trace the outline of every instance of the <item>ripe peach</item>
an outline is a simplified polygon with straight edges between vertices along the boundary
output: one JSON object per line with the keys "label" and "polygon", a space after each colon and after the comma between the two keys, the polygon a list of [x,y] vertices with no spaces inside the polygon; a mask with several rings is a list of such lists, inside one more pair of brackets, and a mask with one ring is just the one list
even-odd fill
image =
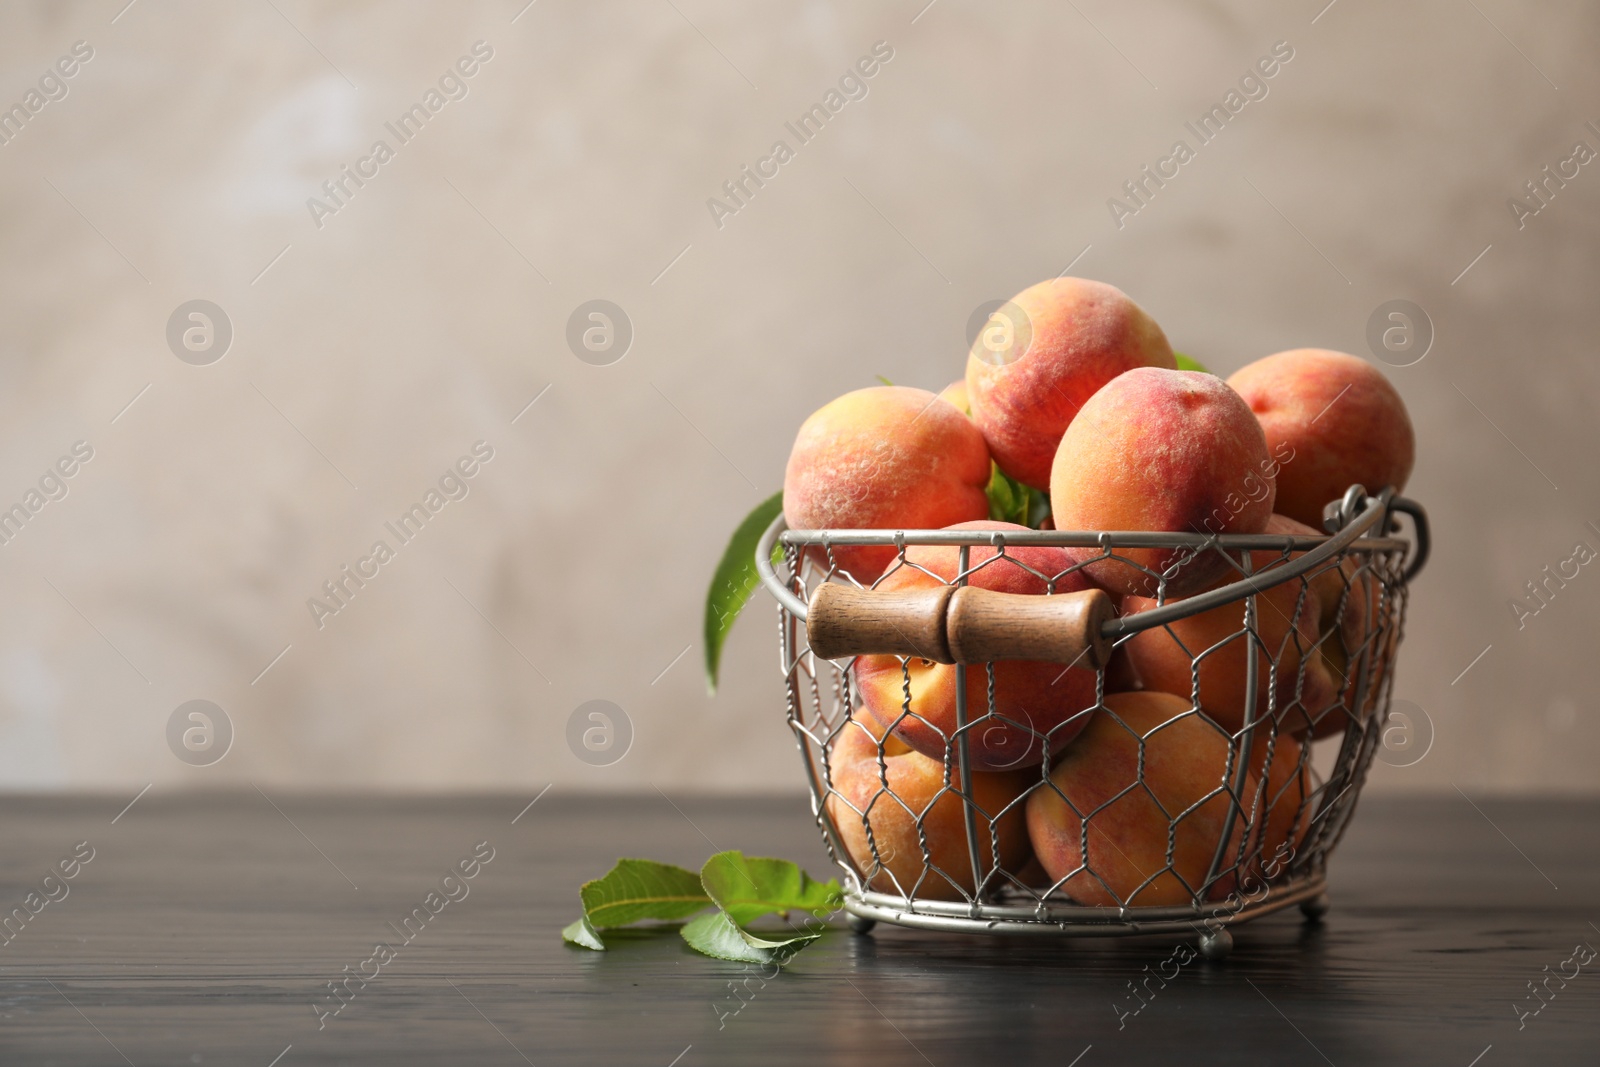
{"label": "ripe peach", "polygon": [[[1092,669],[1035,661],[998,661],[993,664],[995,718],[980,721],[988,712],[988,669],[980,664],[967,669],[969,755],[974,768],[996,771],[1039,764],[1049,751],[1058,752],[1086,726],[1095,703],[1096,675]],[[885,727],[892,727],[904,742],[924,755],[941,761],[956,751],[956,667],[914,657],[903,665],[899,656],[869,655],[857,659],[854,677],[866,711]],[[1050,583],[1023,568],[1054,578],[1073,564],[1062,548],[1006,546],[1004,558],[989,546],[970,549],[969,569],[988,563],[969,575],[971,586],[1009,593],[1045,595]],[[941,546],[913,546],[906,551],[908,564],[890,573],[877,587],[882,590],[932,588],[955,582],[959,567],[959,548]],[[1079,571],[1055,579],[1053,592],[1066,593],[1092,588]],[[950,529],[1009,531],[1025,531],[1027,527],[987,520],[957,524]],[[911,715],[901,718],[909,678]]]}
{"label": "ripe peach", "polygon": [[[1126,642],[1115,646],[1105,668],[1105,689],[1109,692],[1131,692],[1147,688],[1142,677],[1129,654]],[[1118,614],[1126,612],[1126,607],[1121,607]]]}
{"label": "ripe peach", "polygon": [[[954,900],[975,891],[958,780],[952,768],[950,790],[945,789],[944,763],[917,753],[867,719],[857,719],[844,725],[830,748],[828,770],[833,792],[825,806],[851,859],[872,889],[882,892]],[[1022,804],[1016,802],[1038,775],[1025,771],[973,774],[972,799],[981,813],[976,820],[979,856],[986,873],[997,846],[1001,869],[1015,873],[1028,862],[1029,846]]]}
{"label": "ripe peach", "polygon": [[[1355,557],[1347,557],[1339,566],[1322,569],[1309,580],[1320,607],[1315,627],[1318,656],[1330,687],[1322,700],[1305,699],[1300,707],[1288,710],[1284,729],[1316,741],[1342,732],[1353,718],[1365,718],[1373,708],[1381,675],[1374,673],[1363,709],[1356,715],[1355,676],[1350,667],[1367,644],[1368,606],[1378,604],[1377,580]],[[1269,521],[1265,533],[1304,536],[1322,536],[1317,530],[1277,513]]]}
{"label": "ripe peach", "polygon": [[[889,386],[860,389],[834,400],[810,416],[801,427],[787,464],[784,486],[784,509],[788,524],[795,529],[931,529],[988,516],[987,486],[992,472],[988,450],[978,429],[956,409],[927,390]],[[864,585],[877,579],[897,556],[893,547],[858,546],[833,549],[835,563]]]}
{"label": "ripe peach", "polygon": [[1296,349],[1269,356],[1244,367],[1228,379],[1260,420],[1266,439],[1283,467],[1278,476],[1277,511],[1320,530],[1324,505],[1342,497],[1351,484],[1360,483],[1372,494],[1389,485],[1402,490],[1413,467],[1415,443],[1411,422],[1399,394],[1379,370],[1357,356],[1321,349]]}
{"label": "ripe peach", "polygon": [[1048,490],[1057,445],[1070,423],[1093,394],[1124,371],[1137,367],[1176,368],[1174,353],[1159,326],[1123,292],[1105,283],[1076,278],[1058,278],[1033,285],[1017,295],[989,321],[970,351],[966,374],[972,413],[1002,471],[1037,490]]}
{"label": "ripe peach", "polygon": [[[1225,790],[1238,763],[1230,764],[1231,743],[1216,726],[1192,710],[1190,702],[1164,692],[1108,694],[1104,702],[1114,715],[1100,712],[1052,770],[1049,784],[1034,790],[1027,801],[1027,824],[1036,856],[1052,881],[1066,879],[1062,887],[1073,900],[1090,905],[1176,905],[1189,903],[1200,892],[1223,832],[1230,801]],[[1231,859],[1224,857],[1223,873],[1205,893],[1210,899],[1226,896],[1237,882]],[[1235,855],[1243,836],[1244,818],[1235,818],[1227,856]],[[1081,846],[1087,820],[1087,858]],[[1140,780],[1142,754],[1143,787],[1133,785]]]}
{"label": "ripe peach", "polygon": [[[1136,634],[1122,645],[1146,687],[1198,701],[1202,710],[1232,735],[1244,726],[1248,666],[1252,648],[1257,662],[1256,722],[1288,713],[1300,722],[1309,712],[1319,711],[1332,702],[1337,689],[1317,643],[1322,609],[1315,587],[1294,579],[1270,587],[1256,596],[1256,641],[1245,628],[1245,602],[1234,602]],[[1156,600],[1131,595],[1122,601],[1122,615],[1135,614],[1156,608]],[[1255,552],[1253,562],[1257,570],[1278,557],[1274,552]]]}
{"label": "ripe peach", "polygon": [[966,381],[962,379],[950,384],[937,395],[945,400],[964,414],[971,416],[971,408]]}
{"label": "ripe peach", "polygon": [[[1143,531],[1194,533],[1260,533],[1274,509],[1274,467],[1260,426],[1240,396],[1219,379],[1207,373],[1141,368],[1124,373],[1089,399],[1062,437],[1052,470],[1050,494],[1056,528],[1064,530]],[[1165,585],[1168,597],[1188,595],[1221,574],[1227,563],[1212,549],[1193,557],[1184,549],[1118,549],[1116,553],[1159,575],[1182,563]],[[1112,593],[1154,596],[1157,579],[1127,563],[1109,559],[1088,565],[1092,579]],[[1097,549],[1071,549],[1076,559],[1093,558]]]}
{"label": "ripe peach", "polygon": [[1287,734],[1281,734],[1273,741],[1270,762],[1268,756],[1269,732],[1264,728],[1257,731],[1251,749],[1251,790],[1241,798],[1241,807],[1246,817],[1251,817],[1258,829],[1259,860],[1251,865],[1252,870],[1270,879],[1279,877],[1296,855],[1310,829],[1314,806],[1315,779],[1309,760],[1300,741]]}

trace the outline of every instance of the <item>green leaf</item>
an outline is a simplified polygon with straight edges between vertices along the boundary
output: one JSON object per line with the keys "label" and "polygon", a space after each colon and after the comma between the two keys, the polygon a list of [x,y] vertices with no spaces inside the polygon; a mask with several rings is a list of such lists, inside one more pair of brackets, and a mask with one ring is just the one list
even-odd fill
{"label": "green leaf", "polygon": [[563,941],[582,947],[599,951],[606,951],[606,946],[586,916],[580,918],[562,930]]}
{"label": "green leaf", "polygon": [[794,911],[822,916],[840,907],[841,893],[837,881],[816,882],[799,866],[787,860],[745,856],[737,851],[727,851],[712,856],[701,870],[701,882],[706,894],[737,925],[741,927],[766,914]]}
{"label": "green leaf", "polygon": [[1208,368],[1193,358],[1181,352],[1174,352],[1178,370],[1193,371],[1205,373],[1211,373]]}
{"label": "green leaf", "polygon": [[759,583],[755,562],[756,547],[761,535],[783,510],[783,495],[780,491],[761,503],[742,521],[730,540],[715,571],[707,594],[704,618],[705,666],[709,693],[715,694],[718,679],[721,653],[728,634],[742,609]]}
{"label": "green leaf", "polygon": [[881,374],[873,376],[884,385],[892,387],[894,383]]}
{"label": "green leaf", "polygon": [[694,872],[674,865],[645,860],[624,858],[619,860],[610,872],[600,879],[585,883],[580,891],[586,922],[595,930],[626,925],[646,919],[668,921],[686,918],[712,903]]}
{"label": "green leaf", "polygon": [[639,859],[621,859],[603,878],[585,883],[580,890],[585,915],[562,930],[563,941],[601,952],[607,948],[598,931],[646,920],[671,921],[684,919],[714,903],[719,910],[695,919],[682,928],[681,935],[694,949],[718,958],[742,962],[782,962],[820,935],[820,929],[777,940],[746,932],[741,925],[774,912],[798,912],[820,917],[838,908],[842,900],[838,882],[817,883],[794,863],[778,859],[747,857],[732,850],[712,856],[699,875],[674,865]]}
{"label": "green leaf", "polygon": [[990,510],[990,519],[997,521],[1018,522],[1017,516],[1025,506],[1025,498],[1020,499],[1020,487],[992,462],[992,470],[991,479],[987,487]]}
{"label": "green leaf", "polygon": [[768,940],[742,930],[721,910],[693,920],[680,929],[681,936],[695,950],[712,957],[737,962],[764,964],[775,961],[781,964],[801,948],[817,938],[820,934],[805,934],[782,940]]}
{"label": "green leaf", "polygon": [[1044,521],[1052,515],[1052,508],[1049,495],[1028,486],[1029,500],[1025,524],[1033,529],[1039,529]]}
{"label": "green leaf", "polygon": [[993,462],[991,479],[987,489],[990,506],[990,519],[1014,523],[1036,529],[1051,512],[1048,495],[1009,477]]}

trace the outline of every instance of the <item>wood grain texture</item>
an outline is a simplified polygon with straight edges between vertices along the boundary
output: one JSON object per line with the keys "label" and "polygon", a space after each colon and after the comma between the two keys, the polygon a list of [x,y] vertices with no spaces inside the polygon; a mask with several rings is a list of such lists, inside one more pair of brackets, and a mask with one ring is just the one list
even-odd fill
{"label": "wood grain texture", "polygon": [[[612,950],[596,954],[561,944],[558,929],[577,915],[577,886],[626,854],[697,865],[716,847],[790,857],[823,875],[828,867],[804,797],[576,796],[553,790],[522,815],[530,796],[305,798],[247,795],[162,794],[155,789],[113,824],[129,796],[0,799],[0,904],[9,910],[80,840],[96,849],[63,898],[42,908],[0,952],[0,1064],[234,1064],[287,1067],[311,1064],[638,1065],[990,1065],[1434,1065],[1481,1066],[1593,1064],[1600,1049],[1600,975],[1584,970],[1519,1031],[1513,1004],[1529,1005],[1526,983],[1556,969],[1579,941],[1600,945],[1600,802],[1495,800],[1371,798],[1331,866],[1333,910],[1321,927],[1280,915],[1237,930],[1237,952],[1224,964],[1189,963],[1133,1017],[1130,989],[1172,956],[1171,939],[1079,942],[944,936],[880,927],[869,938],[831,932],[774,980],[744,982],[743,969],[690,953],[674,934],[611,934]],[[357,965],[478,841],[495,848],[464,899],[448,905],[322,1031],[313,1010],[330,979]]]}
{"label": "wood grain texture", "polygon": [[967,586],[888,591],[860,589],[832,581],[818,587],[807,610],[807,637],[813,653],[830,660],[862,655],[916,656],[941,663],[980,663],[997,660],[1032,660],[1099,668],[1110,655],[1110,646],[1099,629],[1115,612],[1109,595],[1097,589],[1042,597],[1007,593]]}
{"label": "wood grain texture", "polygon": [[814,593],[807,612],[807,638],[813,653],[827,659],[841,659],[868,654],[914,656],[942,663],[954,663],[946,634],[946,615],[955,586],[895,590],[865,590],[841,583],[825,582]]}
{"label": "wood grain texture", "polygon": [[1097,589],[1046,596],[1008,594],[972,587],[957,589],[947,614],[947,639],[956,662],[979,663],[996,660],[1032,660],[1099,668],[1109,657],[1111,646],[1099,631],[1103,623],[1114,615],[1114,607],[1107,593]]}

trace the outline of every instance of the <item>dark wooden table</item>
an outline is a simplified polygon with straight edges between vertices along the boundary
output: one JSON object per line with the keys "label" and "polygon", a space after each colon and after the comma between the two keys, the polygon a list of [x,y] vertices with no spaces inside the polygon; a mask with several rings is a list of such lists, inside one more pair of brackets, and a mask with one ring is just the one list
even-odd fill
{"label": "dark wooden table", "polygon": [[[1041,1063],[1069,1067],[1115,1064],[1595,1065],[1600,1052],[1600,959],[1563,981],[1576,944],[1600,945],[1600,802],[1368,798],[1332,869],[1333,910],[1322,926],[1304,925],[1295,911],[1240,929],[1231,960],[1188,964],[1134,1016],[1129,988],[1171,955],[1171,940],[970,939],[880,927],[868,938],[837,930],[800,955],[782,975],[731,1000],[741,967],[694,955],[672,934],[620,936],[604,955],[564,946],[557,931],[577,914],[576,887],[624,854],[698,865],[715,847],[786,856],[823,875],[827,864],[802,799],[544,795],[456,798],[166,794],[154,789],[118,818],[128,796],[0,799],[0,910],[38,906],[25,922],[13,917],[0,957],[0,1064],[445,1064],[768,1065]],[[366,969],[377,941],[401,942],[393,928],[439,886],[444,871],[486,840],[495,857],[369,983],[319,1029],[331,979]],[[42,881],[82,841],[94,851],[69,882]],[[1549,991],[1538,1015],[1531,1012],[1530,981]]]}

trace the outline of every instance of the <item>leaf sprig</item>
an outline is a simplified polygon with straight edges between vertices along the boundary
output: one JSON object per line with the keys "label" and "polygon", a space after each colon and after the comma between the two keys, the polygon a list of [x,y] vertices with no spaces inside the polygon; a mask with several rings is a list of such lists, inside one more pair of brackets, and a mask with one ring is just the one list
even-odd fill
{"label": "leaf sprig", "polygon": [[745,926],[766,915],[800,913],[819,919],[838,909],[843,899],[836,879],[819,884],[797,865],[786,860],[745,856],[739,851],[725,851],[709,858],[699,874],[675,865],[640,859],[623,858],[603,877],[586,883],[579,889],[584,915],[561,931],[564,941],[592,950],[606,951],[601,931],[649,920],[671,924],[710,907],[717,909],[678,928],[685,942],[702,954],[737,962],[782,964],[822,933],[817,923],[793,936],[774,940],[749,931]]}
{"label": "leaf sprig", "polygon": [[1052,513],[1048,495],[1018,481],[1005,474],[996,463],[991,462],[992,474],[987,489],[990,511],[990,519],[1009,522],[1035,529]]}

